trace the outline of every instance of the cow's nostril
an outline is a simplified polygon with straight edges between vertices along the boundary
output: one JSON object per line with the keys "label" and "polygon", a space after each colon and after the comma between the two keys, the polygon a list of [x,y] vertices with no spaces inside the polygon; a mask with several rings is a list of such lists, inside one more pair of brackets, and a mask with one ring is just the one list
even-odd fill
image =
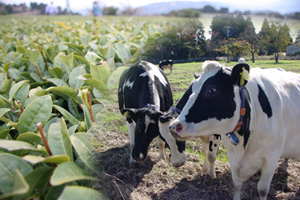
{"label": "cow's nostril", "polygon": [[181,131],[183,127],[181,123],[177,123],[175,129],[177,134]]}

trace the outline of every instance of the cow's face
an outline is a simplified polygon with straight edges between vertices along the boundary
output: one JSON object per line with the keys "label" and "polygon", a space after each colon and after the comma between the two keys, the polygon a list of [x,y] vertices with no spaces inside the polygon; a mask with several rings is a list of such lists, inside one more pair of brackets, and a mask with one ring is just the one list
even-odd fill
{"label": "cow's face", "polygon": [[204,72],[201,77],[195,80],[192,87],[192,93],[189,98],[181,113],[170,125],[170,130],[174,136],[183,139],[187,139],[194,136],[209,135],[217,133],[224,134],[232,131],[239,119],[240,105],[241,102],[238,87],[246,84],[249,77],[249,65],[245,64],[237,64],[232,70],[225,68],[218,63],[210,61],[204,63]]}
{"label": "cow's face", "polygon": [[152,108],[141,108],[139,109],[127,108],[122,111],[127,119],[127,121],[133,120],[135,123],[134,144],[134,146],[132,150],[132,158],[137,161],[140,161],[145,159],[147,155],[148,147],[152,140],[159,135],[158,121],[159,117],[163,114],[161,111],[156,110]]}

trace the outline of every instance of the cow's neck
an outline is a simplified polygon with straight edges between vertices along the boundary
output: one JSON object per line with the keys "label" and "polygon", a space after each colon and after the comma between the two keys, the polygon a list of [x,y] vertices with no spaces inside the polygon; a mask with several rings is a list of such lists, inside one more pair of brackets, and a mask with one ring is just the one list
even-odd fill
{"label": "cow's neck", "polygon": [[250,135],[250,124],[251,116],[251,109],[250,102],[251,104],[250,96],[247,89],[245,88],[243,88],[245,96],[245,114],[243,118],[243,123],[240,128],[237,132],[242,138],[243,136],[243,143],[244,149],[246,148]]}

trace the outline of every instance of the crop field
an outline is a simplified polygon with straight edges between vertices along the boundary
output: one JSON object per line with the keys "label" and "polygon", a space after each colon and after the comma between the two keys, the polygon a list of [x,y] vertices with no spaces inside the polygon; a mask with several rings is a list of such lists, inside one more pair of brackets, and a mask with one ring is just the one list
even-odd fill
{"label": "crop field", "polygon": [[[95,136],[95,148],[100,171],[103,175],[103,181],[101,185],[94,186],[105,193],[110,199],[201,199],[205,200],[210,199],[231,199],[233,192],[230,169],[225,147],[221,145],[218,154],[216,165],[217,179],[211,179],[203,170],[204,156],[202,152],[201,139],[194,139],[187,142],[187,164],[178,168],[174,168],[169,162],[160,160],[158,151],[155,140],[151,143],[146,162],[129,166],[129,141],[124,117],[120,113],[117,106],[117,95],[115,90],[111,103],[105,106],[104,111],[98,115],[99,122],[94,125],[91,131]],[[300,199],[300,165],[299,161],[291,160],[280,160],[276,174],[274,175],[268,199]],[[168,75],[174,98],[174,102],[178,101],[193,79],[193,73],[201,73],[202,67],[202,63],[186,63],[184,64],[175,64],[172,74]],[[250,67],[271,68],[281,68],[292,71],[300,72],[300,61],[281,61],[277,64],[273,61],[258,61],[252,65],[249,61]],[[242,199],[246,200],[259,199],[256,187],[259,179],[259,173],[244,183],[243,189]],[[234,62],[222,64],[230,67],[235,66]]]}
{"label": "crop field", "polygon": [[[119,111],[117,105],[116,87],[121,71],[142,56],[142,52],[148,40],[157,40],[164,29],[178,23],[185,23],[186,19],[161,17],[107,17],[99,18],[75,16],[13,16],[0,16],[0,165],[0,199],[82,199],[101,199],[104,195],[112,199],[231,199],[233,189],[229,165],[225,147],[220,145],[216,166],[217,178],[212,180],[202,169],[204,157],[201,149],[202,145],[198,138],[187,142],[187,163],[179,168],[172,167],[168,161],[161,161],[154,141],[150,146],[149,156],[143,163],[129,166],[129,142],[125,120]],[[269,197],[271,199],[300,199],[300,162],[292,160],[281,160],[273,180]],[[174,64],[173,74],[168,75],[173,93],[174,104],[177,102],[192,81],[194,73],[201,73],[202,63]],[[258,61],[250,66],[265,68],[274,67],[300,73],[300,61],[281,60],[277,65],[272,61]],[[259,198],[255,187],[260,175],[255,175],[244,186],[242,197],[250,200]],[[208,37],[212,15],[203,15],[199,20],[203,22]],[[299,29],[299,21],[295,22],[288,20],[294,37]],[[259,27],[263,19],[257,18],[255,24]],[[233,62],[225,65],[234,66]]]}

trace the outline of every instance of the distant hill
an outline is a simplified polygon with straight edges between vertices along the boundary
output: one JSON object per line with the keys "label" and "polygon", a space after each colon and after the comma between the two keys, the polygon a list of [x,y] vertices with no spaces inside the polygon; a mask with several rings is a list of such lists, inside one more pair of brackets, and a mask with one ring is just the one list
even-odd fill
{"label": "distant hill", "polygon": [[250,5],[246,7],[241,7],[235,4],[226,3],[222,2],[218,2],[217,0],[215,1],[197,1],[199,2],[191,1],[180,1],[166,2],[152,3],[145,6],[138,7],[139,10],[141,15],[149,15],[162,14],[166,14],[173,10],[178,10],[188,8],[192,8],[199,9],[205,7],[203,6],[209,5],[215,7],[218,11],[221,7],[225,7],[229,8],[229,12],[232,12],[237,10],[244,11],[249,10],[253,12],[260,11],[274,11],[278,12],[282,14],[286,14],[294,12],[300,12],[300,0],[281,0],[276,2],[278,3],[274,3],[266,8],[255,7]]}

